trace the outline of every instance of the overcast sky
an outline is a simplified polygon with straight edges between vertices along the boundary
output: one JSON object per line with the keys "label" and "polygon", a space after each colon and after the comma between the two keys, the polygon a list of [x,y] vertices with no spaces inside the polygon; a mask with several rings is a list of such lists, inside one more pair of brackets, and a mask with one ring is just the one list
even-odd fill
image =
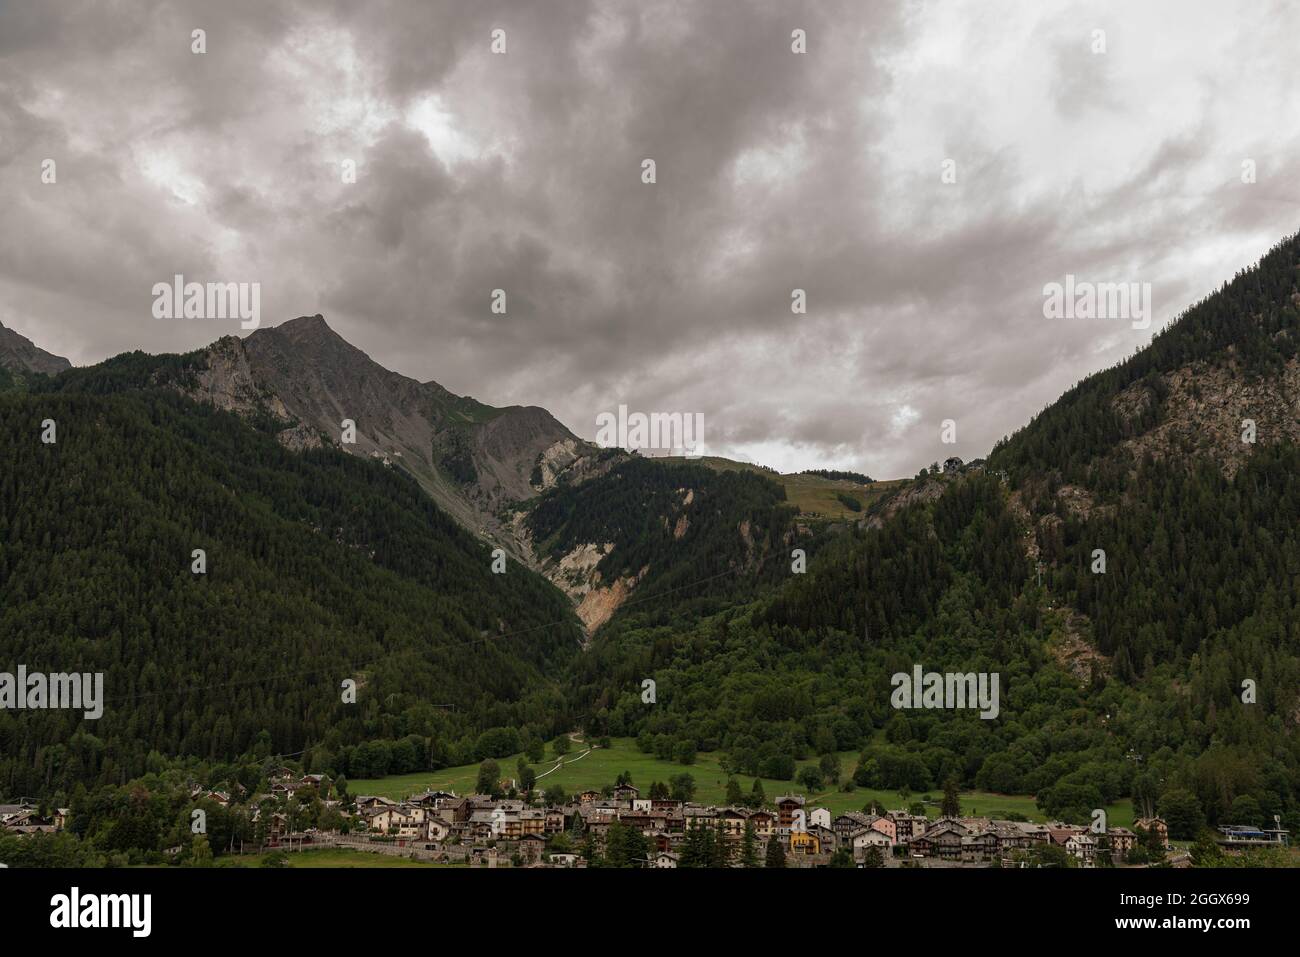
{"label": "overcast sky", "polygon": [[[602,410],[703,412],[708,450],[778,468],[852,467],[882,478],[909,474],[943,455],[979,456],[1077,380],[1128,355],[1166,322],[1300,227],[1300,6],[1280,3],[898,3],[551,0],[81,3],[0,1],[0,321],[80,365],[131,349],[181,352],[240,331],[239,322],[153,319],[151,286],[181,272],[189,281],[260,282],[263,326],[319,311],[336,331],[387,367],[493,404],[541,404],[588,439]],[[1155,322],[1144,332],[1124,320],[1049,320],[1043,316],[1044,283],[1079,280],[1151,283]],[[807,315],[791,313],[792,289],[807,290]],[[941,422],[957,421],[957,445],[940,444]],[[491,313],[492,289],[507,291],[507,315]],[[206,31],[206,54],[192,53],[192,30]],[[56,160],[56,183],[42,183],[42,160]],[[657,183],[642,183],[643,159],[655,160]],[[794,29],[806,31],[807,53],[791,52]],[[505,30],[506,53],[491,52],[493,30]],[[343,161],[356,162],[356,183],[343,183]],[[1243,161],[1254,160],[1257,182],[1243,183]]]}

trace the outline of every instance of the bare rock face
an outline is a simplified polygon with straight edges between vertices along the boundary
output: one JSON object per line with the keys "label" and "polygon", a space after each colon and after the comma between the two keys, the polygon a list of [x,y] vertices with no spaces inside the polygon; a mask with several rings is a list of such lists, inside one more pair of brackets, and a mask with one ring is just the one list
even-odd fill
{"label": "bare rock face", "polygon": [[322,435],[319,431],[301,423],[297,423],[277,433],[276,438],[283,445],[292,451],[302,452],[311,449],[320,449],[324,444]]}
{"label": "bare rock face", "polygon": [[590,543],[580,545],[562,557],[558,563],[548,569],[548,576],[576,601],[600,585],[601,575],[595,570],[598,563],[614,549],[612,541],[604,544]]}
{"label": "bare rock face", "polygon": [[[1300,395],[1300,363],[1293,359],[1277,375],[1252,379],[1243,375],[1230,358],[1213,364],[1203,362],[1177,369],[1162,376],[1167,392],[1161,407],[1160,423],[1148,431],[1125,441],[1121,448],[1135,463],[1148,453],[1158,460],[1173,455],[1203,455],[1216,460],[1227,477],[1234,475],[1257,446],[1282,441],[1300,442],[1300,419],[1297,415],[1296,396]],[[1148,388],[1137,382],[1116,396],[1111,404],[1126,421],[1140,415],[1154,400]],[[1255,425],[1255,442],[1243,440],[1247,420]]]}
{"label": "bare rock face", "polygon": [[586,630],[589,637],[612,617],[617,610],[626,602],[636,587],[650,570],[646,565],[637,574],[618,578],[607,586],[595,587],[586,592],[579,603],[576,611]]}
{"label": "bare rock face", "polygon": [[1053,625],[1052,634],[1048,649],[1054,660],[1082,686],[1091,681],[1095,674],[1106,675],[1111,674],[1112,660],[1100,652],[1090,638],[1091,624],[1086,616],[1069,607],[1063,607],[1051,612],[1050,619]]}
{"label": "bare rock face", "polygon": [[65,358],[51,354],[34,345],[31,340],[0,324],[0,365],[12,372],[34,372],[52,376],[71,368],[71,363]]}
{"label": "bare rock face", "polygon": [[586,543],[576,547],[555,562],[548,562],[541,567],[543,574],[564,591],[577,605],[576,612],[586,629],[588,636],[609,620],[621,605],[625,602],[642,575],[621,577],[607,584],[596,567],[602,559],[613,551],[614,543],[602,543]]}
{"label": "bare rock face", "polygon": [[607,587],[597,588],[587,593],[578,605],[577,614],[585,627],[589,636],[610,619],[617,610],[627,599],[636,583],[634,578],[625,577],[618,579]]}
{"label": "bare rock face", "polygon": [[581,447],[579,441],[572,439],[562,439],[541,452],[534,471],[530,476],[530,487],[537,492],[548,490],[556,486],[559,478],[581,456]]}
{"label": "bare rock face", "polygon": [[[598,450],[574,436],[547,411],[537,407],[496,408],[450,392],[435,382],[422,383],[384,368],[334,332],[319,314],[256,330],[245,338],[225,337],[207,348],[195,384],[183,386],[189,396],[241,415],[268,415],[285,426],[277,438],[288,448],[299,450],[331,443],[350,453],[370,456],[409,472],[438,504],[470,530],[533,565],[531,550],[515,525],[499,518],[511,504],[533,498],[542,490],[589,466]],[[355,425],[355,443],[343,443],[345,420]]]}
{"label": "bare rock face", "polygon": [[212,344],[206,352],[206,368],[199,370],[195,377],[197,385],[186,390],[191,398],[208,402],[223,410],[243,414],[266,412],[282,422],[289,423],[295,420],[278,396],[256,381],[243,340],[233,336],[227,336]]}

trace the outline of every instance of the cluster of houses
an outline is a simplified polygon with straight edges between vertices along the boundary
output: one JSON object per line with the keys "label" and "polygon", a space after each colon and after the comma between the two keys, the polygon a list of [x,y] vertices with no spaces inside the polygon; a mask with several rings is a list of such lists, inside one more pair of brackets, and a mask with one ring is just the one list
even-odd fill
{"label": "cluster of houses", "polygon": [[[203,800],[228,808],[233,802],[246,804],[250,808],[249,821],[255,825],[265,823],[269,843],[274,846],[289,835],[301,830],[293,812],[296,802],[290,799],[320,799],[323,808],[337,810],[342,818],[350,817],[350,803],[333,792],[333,783],[328,776],[320,774],[298,774],[290,769],[281,767],[270,771],[268,791],[248,798],[248,791],[236,783],[235,793],[198,787],[190,788],[190,798],[196,801]],[[285,810],[274,810],[277,806]]]}
{"label": "cluster of houses", "polygon": [[[547,839],[565,832],[601,845],[614,822],[637,829],[648,841],[648,866],[676,868],[690,829],[704,826],[722,834],[738,849],[748,827],[758,856],[765,856],[769,842],[779,840],[792,866],[816,866],[828,863],[837,850],[849,851],[857,864],[865,864],[874,847],[885,864],[913,863],[994,866],[1010,862],[1015,852],[1050,844],[1058,845],[1085,867],[1094,866],[1103,853],[1120,862],[1137,843],[1140,835],[1124,827],[1111,827],[1102,835],[1082,826],[1008,821],[974,817],[931,819],[899,810],[880,814],[849,812],[834,815],[824,807],[805,808],[805,797],[789,793],[776,799],[775,809],[712,806],[664,798],[642,798],[636,786],[620,785],[607,797],[592,790],[563,806],[533,807],[523,801],[432,791],[400,801],[377,796],[360,796],[355,800],[360,829],[433,850],[450,845],[490,846],[527,864],[548,863],[557,866],[582,866],[577,854],[546,854]],[[1162,844],[1168,842],[1165,821],[1155,818],[1138,821],[1134,827],[1156,831]]]}
{"label": "cluster of houses", "polygon": [[14,804],[0,804],[0,832],[17,834],[52,833],[62,830],[67,824],[71,811],[66,808],[51,809],[42,814],[41,809],[36,803],[24,799]]}
{"label": "cluster of houses", "polygon": [[[270,774],[268,792],[252,796],[194,787],[189,797],[229,807],[232,801],[246,805],[269,846],[327,840],[432,859],[496,861],[506,859],[527,866],[585,867],[577,846],[589,842],[602,849],[613,824],[637,830],[646,840],[646,867],[676,868],[689,835],[699,827],[724,836],[736,861],[748,833],[754,855],[765,858],[772,841],[779,842],[789,866],[822,866],[844,851],[860,866],[1015,866],[1037,847],[1057,846],[1086,868],[1105,862],[1122,863],[1146,832],[1168,848],[1168,827],[1159,817],[1136,820],[1134,828],[1110,827],[1103,832],[1079,825],[1002,820],[983,817],[928,817],[899,810],[877,814],[851,811],[835,815],[825,807],[807,807],[803,795],[785,794],[776,799],[774,809],[708,805],[662,797],[642,797],[638,788],[626,783],[604,791],[586,791],[561,806],[537,807],[523,800],[433,790],[399,801],[380,796],[357,796],[353,802],[335,793],[329,778],[278,768]],[[30,801],[0,805],[0,831],[21,834],[60,831],[68,824],[68,808],[43,812]],[[1220,843],[1227,851],[1288,844],[1285,830],[1222,825]],[[304,828],[301,811],[305,799],[336,811],[337,830]],[[570,835],[569,842],[551,842],[560,834]]]}

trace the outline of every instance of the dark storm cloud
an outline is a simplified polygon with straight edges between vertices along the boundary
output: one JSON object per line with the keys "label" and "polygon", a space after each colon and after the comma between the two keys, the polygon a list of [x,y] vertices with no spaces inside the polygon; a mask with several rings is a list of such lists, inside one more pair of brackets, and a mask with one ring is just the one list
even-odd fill
{"label": "dark storm cloud", "polygon": [[[1126,356],[1162,324],[1296,227],[1295,124],[1285,122],[1300,72],[1285,48],[1296,17],[1284,9],[1246,13],[1184,5],[956,5],[756,2],[477,2],[0,4],[0,180],[6,219],[0,238],[0,321],[81,363],[127,349],[189,350],[239,327],[152,320],[149,288],[181,271],[194,280],[261,281],[264,325],[313,312],[388,367],[491,402],[543,404],[588,438],[600,410],[703,411],[710,450],[790,467],[837,466],[902,475],[946,454],[978,455],[1082,376]],[[1042,318],[1042,286],[1069,273],[1099,281],[1151,281],[1157,321],[1144,333],[1121,324],[1060,326]],[[944,418],[958,420],[957,449],[938,443]],[[58,184],[40,183],[42,159],[58,160]],[[792,289],[807,290],[808,315],[790,313]],[[507,292],[508,315],[490,313],[492,290]],[[207,54],[189,52],[193,29],[206,30]],[[1257,161],[1259,182],[1240,182],[1243,159]],[[794,28],[807,31],[807,54],[790,52]],[[640,182],[644,158],[656,160],[657,184]],[[496,28],[506,30],[507,54],[489,52]],[[1092,30],[1106,29],[1107,53],[1092,53]],[[956,161],[957,182],[941,182],[943,160]],[[341,181],[346,161],[356,163],[356,183]]]}

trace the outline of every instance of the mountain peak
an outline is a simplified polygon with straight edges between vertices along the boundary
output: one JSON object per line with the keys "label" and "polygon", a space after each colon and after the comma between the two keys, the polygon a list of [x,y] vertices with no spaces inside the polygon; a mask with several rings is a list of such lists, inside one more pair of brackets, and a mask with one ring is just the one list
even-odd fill
{"label": "mountain peak", "polygon": [[310,357],[317,362],[326,360],[358,373],[384,376],[395,375],[377,364],[371,358],[330,327],[320,313],[309,316],[300,316],[271,327],[264,327],[253,332],[245,341],[249,349]]}
{"label": "mountain peak", "polygon": [[590,449],[544,409],[537,406],[497,408],[452,393],[434,381],[424,383],[386,368],[336,333],[319,313],[261,328],[241,339],[217,341],[210,348],[190,394],[225,409],[242,413],[265,412],[288,426],[278,433],[282,442],[292,448],[313,447],[326,439],[337,444],[342,421],[355,423],[355,437],[343,450],[374,458],[408,471],[439,505],[470,530],[523,552],[526,548],[498,516],[503,504],[529,499],[576,464],[585,466]]}
{"label": "mountain peak", "polygon": [[295,338],[324,337],[342,338],[328,324],[321,313],[310,316],[300,316],[286,321],[277,326],[267,327],[267,331],[289,335]]}

